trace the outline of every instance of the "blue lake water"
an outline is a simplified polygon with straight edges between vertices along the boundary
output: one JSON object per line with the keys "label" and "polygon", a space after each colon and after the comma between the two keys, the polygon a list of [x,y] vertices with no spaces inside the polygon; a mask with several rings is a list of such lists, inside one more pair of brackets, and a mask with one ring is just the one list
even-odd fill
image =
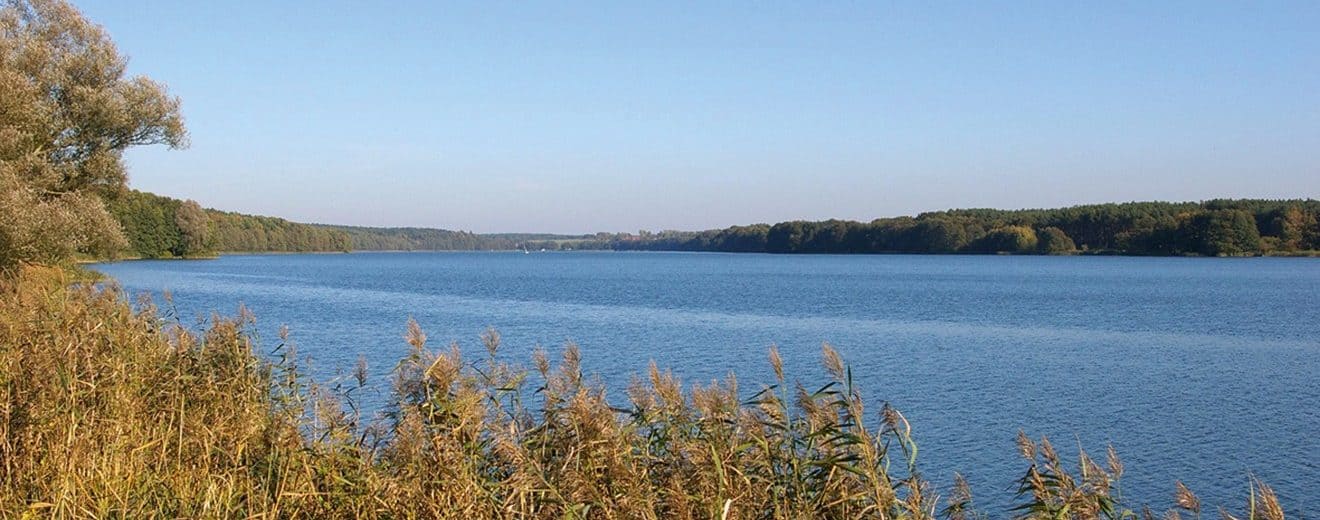
{"label": "blue lake water", "polygon": [[95,265],[133,294],[171,292],[179,316],[188,324],[215,311],[232,315],[241,301],[256,314],[263,348],[274,348],[278,326],[288,325],[300,353],[311,357],[314,374],[323,380],[351,371],[359,355],[367,357],[378,392],[388,392],[389,371],[408,348],[402,339],[408,317],[415,317],[437,349],[454,340],[474,355],[481,351],[478,336],[490,326],[502,332],[505,356],[526,361],[537,344],[555,351],[569,340],[581,346],[586,370],[599,375],[621,404],[623,385],[653,359],[691,384],[737,373],[742,389],[750,392],[773,380],[765,350],[778,344],[789,374],[810,385],[820,380],[820,344],[828,341],[843,354],[874,413],[888,400],[912,421],[925,475],[944,487],[956,469],[968,478],[978,505],[1000,518],[1011,504],[1015,481],[1027,468],[1014,449],[1017,431],[1049,436],[1061,451],[1074,453],[1079,444],[1098,456],[1112,443],[1127,466],[1121,489],[1159,511],[1171,505],[1175,478],[1183,481],[1210,506],[1244,507],[1250,474],[1272,484],[1294,517],[1313,517],[1320,508],[1320,293],[1320,260],[1272,258],[1232,259],[1176,258],[958,256],[798,256],[668,253],[364,253],[333,255],[228,256],[208,261],[138,261]]}

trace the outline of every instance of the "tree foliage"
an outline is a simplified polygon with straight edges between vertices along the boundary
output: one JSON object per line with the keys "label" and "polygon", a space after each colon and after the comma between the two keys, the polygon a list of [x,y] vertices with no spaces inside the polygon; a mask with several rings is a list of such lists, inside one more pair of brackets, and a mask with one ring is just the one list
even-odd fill
{"label": "tree foliage", "polygon": [[1182,225],[1179,226],[1179,236],[1181,249],[1186,252],[1193,252],[1208,256],[1229,255],[1240,255],[1260,251],[1261,239],[1255,220],[1251,214],[1239,209],[1222,209],[1197,213],[1184,216]]}
{"label": "tree foliage", "polygon": [[[923,249],[927,252],[938,253],[949,253],[959,251],[969,243],[969,235],[964,222],[960,222],[954,219],[923,219],[910,229],[913,236],[909,237],[906,244],[915,249]],[[885,225],[881,222],[880,227]],[[903,247],[899,249],[908,249]]]}
{"label": "tree foliage", "polygon": [[1278,240],[1276,248],[1284,250],[1300,250],[1320,248],[1320,227],[1317,223],[1317,212],[1309,211],[1299,204],[1290,204],[1275,212],[1267,229],[1269,233]]}
{"label": "tree foliage", "polygon": [[1038,241],[1037,247],[1039,252],[1047,254],[1059,254],[1071,252],[1076,250],[1076,246],[1072,239],[1058,227],[1044,227],[1037,233]]}
{"label": "tree foliage", "polygon": [[212,211],[208,214],[211,224],[211,250],[227,252],[339,252],[352,250],[352,241],[346,233],[328,227],[291,222],[281,218],[248,215],[230,212]]}
{"label": "tree foliage", "polygon": [[1014,210],[970,209],[924,213],[915,217],[878,219],[868,223],[842,220],[786,222],[772,225],[741,226],[693,233],[671,232],[641,235],[624,234],[599,236],[589,240],[559,243],[582,249],[723,251],[786,253],[1030,253],[1053,254],[1076,251],[1138,255],[1232,255],[1313,251],[1320,249],[1320,200],[1214,200],[1198,203],[1150,202],[1090,205],[1053,209]]}
{"label": "tree foliage", "polygon": [[[122,227],[127,238],[126,252],[137,257],[163,258],[204,254],[211,252],[337,252],[355,250],[435,251],[442,250],[511,250],[523,247],[540,248],[559,240],[582,240],[582,236],[540,234],[481,235],[469,232],[422,228],[378,228],[296,223],[280,218],[204,209],[196,203],[134,190],[128,190],[108,198],[111,211]],[[746,247],[762,247],[763,239]]]}
{"label": "tree foliage", "polygon": [[522,241],[510,236],[484,236],[469,232],[426,228],[382,228],[347,226],[326,226],[324,228],[348,235],[352,244],[355,249],[381,251],[428,251],[451,250],[510,250],[518,248]]}
{"label": "tree foliage", "polygon": [[178,99],[168,95],[163,86],[145,77],[125,77],[126,63],[102,28],[84,19],[74,7],[60,0],[6,0],[0,4],[0,130],[0,187],[4,188],[3,217],[0,221],[0,260],[9,265],[19,262],[63,263],[77,253],[104,254],[122,246],[124,238],[98,196],[123,191],[127,180],[121,155],[129,146],[163,144],[178,148],[187,144]]}
{"label": "tree foliage", "polygon": [[148,258],[162,258],[203,255],[212,252],[317,252],[348,251],[352,246],[349,237],[344,233],[320,226],[295,223],[282,219],[204,209],[195,201],[185,201],[134,190],[111,198],[110,209],[128,237],[127,252],[132,255]]}
{"label": "tree foliage", "polygon": [[0,267],[8,267],[23,262],[53,265],[66,262],[78,253],[110,255],[119,250],[126,244],[115,222],[105,210],[98,197],[81,193],[70,193],[55,197],[42,197],[34,189],[10,175],[0,174]]}
{"label": "tree foliage", "polygon": [[[580,249],[858,254],[871,253],[976,253],[1059,254],[1077,252],[1141,255],[1233,255],[1320,250],[1320,201],[1219,200],[1202,203],[1140,203],[1093,205],[1049,210],[956,210],[877,220],[867,223],[841,220],[785,222],[773,225],[759,224],[696,232],[670,231],[588,235],[486,234],[426,228],[378,228],[294,223],[283,219],[207,210],[205,250],[228,252],[295,252],[365,250],[445,250]],[[188,246],[178,214],[185,202],[141,192],[129,192],[110,201],[129,238],[132,251],[141,256],[154,257],[194,254],[196,242]]]}
{"label": "tree foliage", "polygon": [[188,200],[178,205],[174,216],[175,224],[180,233],[179,247],[174,253],[179,256],[186,256],[202,254],[208,250],[209,240],[209,218],[201,206],[196,201]]}
{"label": "tree foliage", "polygon": [[1033,252],[1037,249],[1038,238],[1036,233],[1030,226],[1016,225],[993,228],[978,240],[975,246],[980,252],[997,253],[1026,253]]}
{"label": "tree foliage", "polygon": [[175,216],[181,201],[134,190],[130,190],[110,198],[108,206],[122,228],[127,241],[127,254],[147,258],[162,258],[174,256],[176,251],[180,250],[182,237]]}

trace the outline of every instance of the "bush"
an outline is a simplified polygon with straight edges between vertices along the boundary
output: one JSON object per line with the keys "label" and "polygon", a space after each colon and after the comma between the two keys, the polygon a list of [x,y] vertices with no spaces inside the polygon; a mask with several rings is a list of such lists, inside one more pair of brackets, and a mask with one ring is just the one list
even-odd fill
{"label": "bush", "polygon": [[997,252],[1020,253],[1033,252],[1037,250],[1038,239],[1034,230],[1026,226],[1007,226],[994,229],[977,241],[977,249],[986,252]]}
{"label": "bush", "polygon": [[0,163],[0,269],[12,269],[21,262],[52,264],[67,264],[79,253],[110,258],[127,244],[113,219],[106,211],[100,199],[94,196],[75,193],[44,197],[34,189],[7,173],[7,165]]}
{"label": "bush", "polygon": [[1039,252],[1050,254],[1060,254],[1076,251],[1076,246],[1072,239],[1065,234],[1062,230],[1056,227],[1047,227],[1040,230],[1037,234],[1038,240],[1037,247]]}

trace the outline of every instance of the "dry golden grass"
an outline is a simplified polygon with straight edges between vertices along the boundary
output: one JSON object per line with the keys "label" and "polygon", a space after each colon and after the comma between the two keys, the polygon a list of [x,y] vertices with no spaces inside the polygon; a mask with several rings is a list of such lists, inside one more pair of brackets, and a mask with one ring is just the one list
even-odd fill
{"label": "dry golden grass", "polygon": [[[391,414],[380,423],[364,424],[351,400],[354,390],[314,385],[301,375],[291,346],[281,344],[271,362],[253,354],[249,315],[214,319],[206,332],[196,335],[166,324],[148,304],[134,311],[117,291],[72,286],[62,271],[29,267],[10,274],[0,285],[0,508],[0,516],[67,518],[580,518],[622,519],[977,518],[970,490],[960,477],[942,500],[917,470],[912,428],[901,412],[886,405],[869,412],[852,385],[850,370],[834,350],[824,346],[823,361],[831,380],[814,392],[786,381],[777,351],[769,354],[777,381],[743,401],[736,379],[685,389],[673,375],[654,366],[628,388],[629,407],[612,409],[601,388],[583,377],[578,350],[570,345],[556,361],[538,351],[529,370],[498,361],[499,337],[493,330],[484,337],[485,354],[466,360],[457,347],[433,353],[415,322],[408,327],[409,354],[396,367]],[[1046,438],[1036,442],[1022,435],[1019,446],[1030,466],[1021,482],[1019,516],[1034,518],[1136,518],[1115,490],[1124,468],[1111,449],[1103,466],[1081,452],[1077,471],[1068,470]],[[1254,481],[1245,519],[1282,519],[1277,499],[1266,485]],[[1180,483],[1171,498],[1184,513],[1200,515],[1200,500]],[[363,370],[349,385],[364,385]]]}

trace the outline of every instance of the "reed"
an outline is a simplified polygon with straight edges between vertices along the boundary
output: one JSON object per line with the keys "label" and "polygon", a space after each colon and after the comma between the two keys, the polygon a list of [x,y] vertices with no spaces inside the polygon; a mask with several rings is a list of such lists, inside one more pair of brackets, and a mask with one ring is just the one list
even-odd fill
{"label": "reed", "polygon": [[[394,370],[392,399],[383,420],[365,420],[354,397],[367,385],[364,361],[349,379],[318,385],[302,373],[294,347],[284,333],[270,356],[255,353],[250,313],[212,318],[204,331],[191,332],[145,301],[131,307],[119,290],[75,284],[60,270],[25,266],[0,281],[0,491],[0,516],[24,518],[748,518],[876,518],[881,519],[980,518],[964,479],[942,494],[919,471],[914,430],[897,408],[864,404],[846,363],[826,344],[821,357],[829,379],[812,388],[787,380],[777,351],[768,354],[776,379],[754,392],[741,392],[738,379],[688,387],[654,364],[628,387],[626,406],[610,406],[603,387],[583,374],[579,350],[571,345],[556,357],[538,350],[529,369],[499,360],[500,336],[493,330],[483,336],[484,352],[470,359],[456,346],[433,351],[419,325],[408,323],[408,352]],[[1153,512],[1126,505],[1117,491],[1124,466],[1111,449],[1101,464],[1082,451],[1073,470],[1047,440],[1020,436],[1019,447],[1028,467],[1020,483],[1018,509],[1009,513],[1026,518],[1153,518]],[[1283,513],[1271,488],[1253,480],[1243,519],[1282,519]],[[1201,502],[1180,482],[1171,489],[1172,514],[1201,515]]]}

